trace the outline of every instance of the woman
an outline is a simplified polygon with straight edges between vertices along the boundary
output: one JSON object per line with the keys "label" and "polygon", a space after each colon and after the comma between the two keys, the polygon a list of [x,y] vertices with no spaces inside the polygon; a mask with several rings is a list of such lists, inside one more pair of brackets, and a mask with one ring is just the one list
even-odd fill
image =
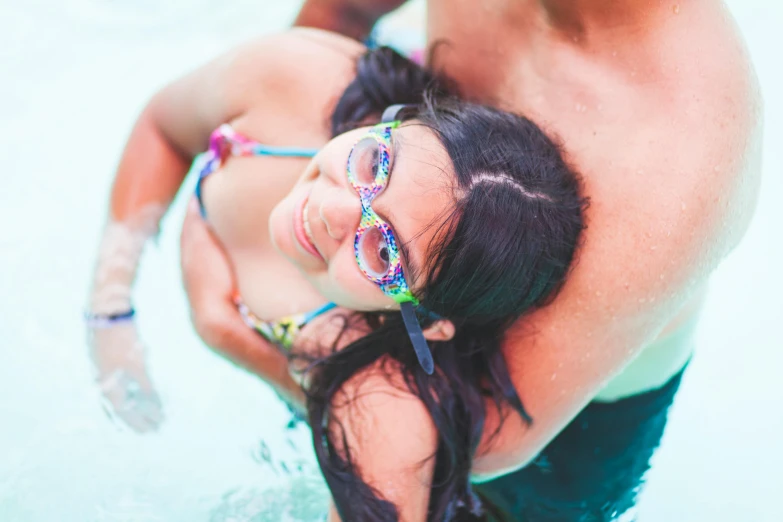
{"label": "woman", "polygon": [[296,381],[305,383],[308,414],[321,466],[343,520],[478,520],[481,509],[469,487],[475,454],[491,455],[490,441],[503,430],[503,415],[488,416],[485,399],[511,406],[522,419],[530,420],[510,381],[499,346],[506,329],[524,314],[545,305],[561,286],[571,263],[582,226],[583,201],[579,195],[577,176],[561,158],[558,147],[528,119],[446,97],[427,72],[386,48],[367,53],[355,42],[319,31],[299,30],[246,45],[163,89],[151,100],[136,124],[120,164],[112,194],[111,217],[102,245],[88,319],[96,328],[95,349],[109,394],[131,381],[144,392],[149,383],[139,365],[104,364],[101,354],[123,352],[116,346],[134,335],[115,335],[117,324],[132,318],[129,290],[143,244],[176,192],[194,156],[208,145],[196,193],[201,211],[231,263],[236,291],[235,304],[250,329],[278,348],[262,356],[234,351],[228,355],[259,373],[294,401],[303,394]]}

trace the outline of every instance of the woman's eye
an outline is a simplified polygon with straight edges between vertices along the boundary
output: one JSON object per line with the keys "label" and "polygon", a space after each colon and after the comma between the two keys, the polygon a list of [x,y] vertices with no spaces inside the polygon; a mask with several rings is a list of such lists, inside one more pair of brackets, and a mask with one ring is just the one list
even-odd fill
{"label": "woman's eye", "polygon": [[372,138],[365,138],[358,142],[353,149],[349,166],[353,174],[354,178],[360,185],[370,186],[375,182],[378,173],[380,153],[378,142]]}
{"label": "woman's eye", "polygon": [[374,147],[371,158],[371,162],[370,171],[374,182],[377,177],[379,169],[379,151],[378,147]]}
{"label": "woman's eye", "polygon": [[358,246],[359,260],[362,269],[373,277],[381,277],[387,274],[390,264],[390,252],[385,237],[378,227],[373,226],[365,230],[362,235]]}

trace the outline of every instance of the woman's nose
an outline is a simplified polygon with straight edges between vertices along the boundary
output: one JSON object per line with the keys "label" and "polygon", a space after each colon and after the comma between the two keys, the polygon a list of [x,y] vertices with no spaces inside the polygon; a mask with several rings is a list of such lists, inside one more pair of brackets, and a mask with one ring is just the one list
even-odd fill
{"label": "woman's nose", "polygon": [[355,234],[358,228],[361,217],[361,203],[358,194],[345,187],[335,187],[330,190],[319,206],[319,216],[325,225],[328,235],[332,238],[339,241],[343,240],[346,236]]}

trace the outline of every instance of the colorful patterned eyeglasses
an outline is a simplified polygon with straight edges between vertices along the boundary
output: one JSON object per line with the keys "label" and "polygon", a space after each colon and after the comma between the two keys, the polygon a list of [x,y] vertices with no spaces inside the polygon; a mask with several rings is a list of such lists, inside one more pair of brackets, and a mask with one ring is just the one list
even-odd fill
{"label": "colorful patterned eyeglasses", "polygon": [[354,246],[357,262],[366,277],[378,285],[384,293],[400,304],[408,302],[418,305],[418,301],[411,291],[403,272],[400,248],[390,225],[378,216],[371,206],[372,202],[388,184],[390,167],[391,131],[400,125],[399,121],[379,124],[371,128],[368,133],[357,141],[349,155],[347,165],[347,174],[349,182],[359,195],[362,209],[362,217],[355,237]]}
{"label": "colorful patterned eyeglasses", "polygon": [[355,237],[354,246],[357,262],[366,277],[377,284],[385,294],[393,298],[400,306],[402,318],[420,365],[427,374],[434,374],[434,361],[414,308],[419,306],[419,301],[413,294],[404,276],[398,243],[389,224],[382,220],[372,208],[371,203],[387,185],[390,171],[391,132],[401,124],[397,116],[406,105],[392,105],[383,112],[382,123],[371,128],[366,135],[359,139],[350,152],[347,164],[347,174],[349,182],[359,195],[362,209],[362,217]]}

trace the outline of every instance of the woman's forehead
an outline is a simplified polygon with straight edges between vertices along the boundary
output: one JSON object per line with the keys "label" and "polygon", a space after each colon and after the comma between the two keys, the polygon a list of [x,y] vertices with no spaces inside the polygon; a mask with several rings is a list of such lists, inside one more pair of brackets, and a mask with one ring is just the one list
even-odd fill
{"label": "woman's forehead", "polygon": [[430,245],[435,244],[441,239],[440,234],[445,233],[443,223],[451,214],[454,207],[454,190],[455,180],[450,159],[445,149],[433,132],[423,125],[410,124],[401,126],[393,132],[391,173],[387,187],[373,202],[374,209],[390,221],[399,240],[404,243],[409,253],[411,264],[417,267],[427,266]]}
{"label": "woman's forehead", "polygon": [[454,187],[454,176],[452,163],[444,146],[432,130],[424,125],[415,123],[404,124],[392,132],[392,154],[394,163],[393,168],[403,170],[403,176],[413,183],[420,183],[430,188],[436,185]]}

